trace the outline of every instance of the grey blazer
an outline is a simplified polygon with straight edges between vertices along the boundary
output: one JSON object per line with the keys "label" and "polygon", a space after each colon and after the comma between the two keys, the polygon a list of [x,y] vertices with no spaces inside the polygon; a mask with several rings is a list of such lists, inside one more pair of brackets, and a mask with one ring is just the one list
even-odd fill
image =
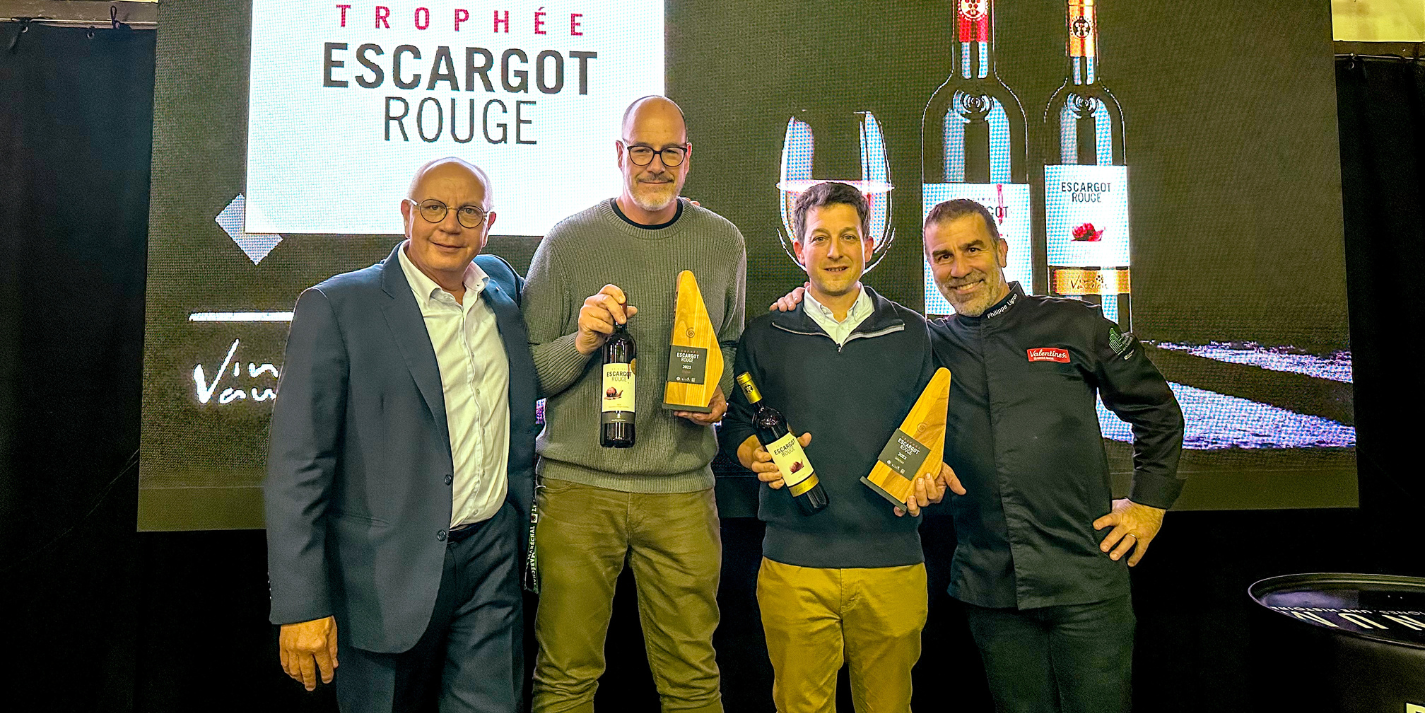
{"label": "grey blazer", "polygon": [[[335,276],[303,292],[296,306],[272,420],[265,498],[272,623],[283,625],[337,615],[344,628],[339,632],[351,645],[374,652],[395,653],[411,649],[427,627],[439,586],[452,507],[451,482],[453,471],[442,386],[435,354],[414,296],[394,251],[381,264]],[[475,262],[492,278],[481,296],[493,310],[509,362],[510,445],[508,501],[519,513],[517,553],[525,551],[532,496],[537,380],[519,307],[523,280],[499,257],[481,254]]]}

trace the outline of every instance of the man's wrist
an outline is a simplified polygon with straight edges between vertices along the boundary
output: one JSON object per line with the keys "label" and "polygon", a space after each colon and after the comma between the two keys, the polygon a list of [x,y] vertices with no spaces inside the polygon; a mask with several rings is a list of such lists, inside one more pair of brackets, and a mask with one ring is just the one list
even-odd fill
{"label": "man's wrist", "polygon": [[[577,331],[571,334],[574,350],[579,354],[585,357],[591,357],[598,352],[601,345],[597,343],[597,338],[593,337],[586,338],[582,331]],[[587,344],[588,351],[585,350]]]}
{"label": "man's wrist", "polygon": [[1132,506],[1146,508],[1161,513],[1165,513],[1168,508],[1161,507],[1141,502],[1130,497],[1124,499]]}

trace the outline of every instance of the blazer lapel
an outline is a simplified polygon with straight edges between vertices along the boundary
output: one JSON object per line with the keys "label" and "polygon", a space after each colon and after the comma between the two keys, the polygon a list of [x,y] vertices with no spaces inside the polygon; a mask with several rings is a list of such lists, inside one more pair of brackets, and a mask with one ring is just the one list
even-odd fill
{"label": "blazer lapel", "polygon": [[533,364],[528,347],[528,339],[525,323],[519,309],[505,287],[492,278],[481,296],[491,308],[495,315],[512,376],[511,382],[513,387],[513,377],[516,373],[533,374]]}
{"label": "blazer lapel", "polygon": [[443,396],[443,388],[435,353],[418,304],[401,267],[398,252],[405,242],[397,246],[383,264],[383,289],[391,299],[382,305],[383,315],[404,360],[443,437],[442,441],[449,450],[449,432]]}

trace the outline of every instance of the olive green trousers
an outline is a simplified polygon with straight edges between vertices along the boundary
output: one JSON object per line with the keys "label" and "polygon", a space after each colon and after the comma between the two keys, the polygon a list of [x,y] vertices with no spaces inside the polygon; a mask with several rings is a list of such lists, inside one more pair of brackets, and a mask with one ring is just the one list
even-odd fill
{"label": "olive green trousers", "polygon": [[635,578],[640,618],[649,664],[664,712],[721,713],[720,676],[711,639],[720,618],[716,599],[721,563],[720,529],[713,490],[672,494],[627,493],[559,480],[547,480],[539,492],[536,544],[542,583],[535,628],[538,650],[533,683],[533,713],[591,713],[598,680],[605,670],[604,650],[617,578],[627,562]]}

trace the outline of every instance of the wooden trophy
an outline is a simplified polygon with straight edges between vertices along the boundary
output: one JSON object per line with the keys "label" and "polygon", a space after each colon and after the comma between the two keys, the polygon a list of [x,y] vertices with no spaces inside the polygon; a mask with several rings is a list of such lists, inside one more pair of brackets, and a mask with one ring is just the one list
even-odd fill
{"label": "wooden trophy", "polygon": [[674,326],[673,326],[663,408],[672,410],[707,413],[711,411],[709,403],[718,387],[724,366],[716,329],[711,320],[692,271],[683,270],[678,276]]}
{"label": "wooden trophy", "polygon": [[946,368],[939,368],[908,414],[882,450],[870,474],[861,478],[863,483],[899,507],[904,508],[906,500],[914,491],[914,479],[925,475],[938,476],[943,456],[951,374]]}

